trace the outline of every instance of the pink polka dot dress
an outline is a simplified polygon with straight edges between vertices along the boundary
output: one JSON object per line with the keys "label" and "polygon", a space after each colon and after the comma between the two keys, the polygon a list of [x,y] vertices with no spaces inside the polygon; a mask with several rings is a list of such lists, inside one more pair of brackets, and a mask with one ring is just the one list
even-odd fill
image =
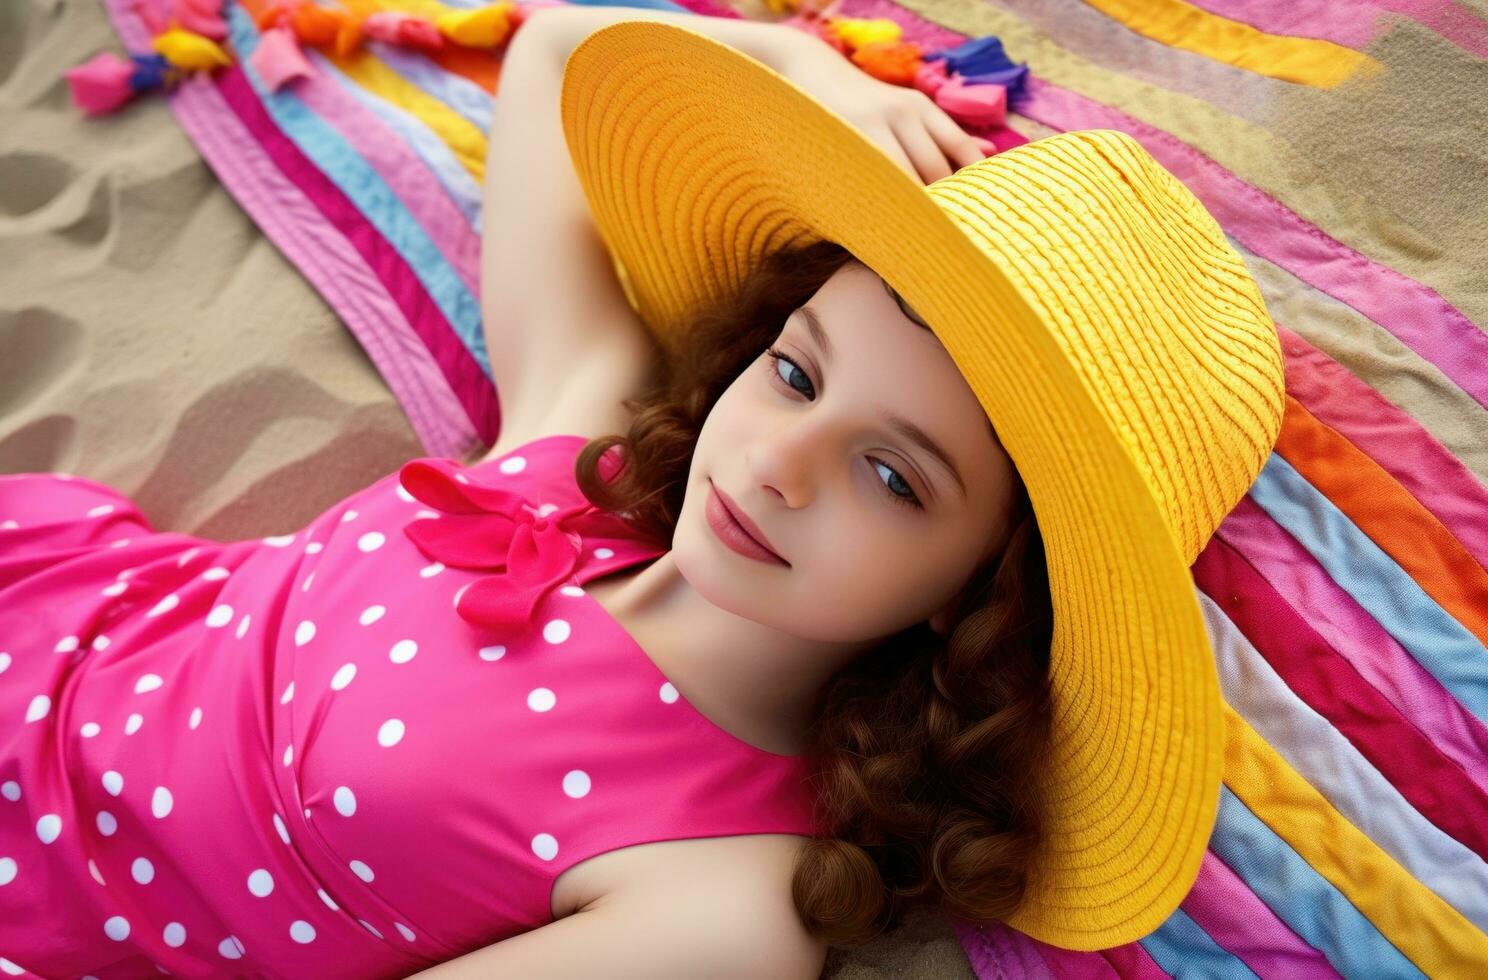
{"label": "pink polka dot dress", "polygon": [[0,976],[124,978],[149,976],[402,977],[552,921],[551,887],[563,870],[607,850],[661,840],[761,833],[811,834],[815,826],[805,758],[762,751],[722,730],[687,702],[629,634],[582,587],[591,580],[655,557],[666,549],[583,498],[573,474],[584,437],[554,434],[468,468],[446,458],[419,458],[332,506],[297,533],[225,543],[153,529],[130,499],[94,480],[48,472],[0,476]]}

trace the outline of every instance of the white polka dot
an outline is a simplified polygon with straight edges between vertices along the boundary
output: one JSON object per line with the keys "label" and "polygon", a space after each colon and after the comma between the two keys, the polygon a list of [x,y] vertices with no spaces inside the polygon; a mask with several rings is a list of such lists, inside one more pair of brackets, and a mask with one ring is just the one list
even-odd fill
{"label": "white polka dot", "polygon": [[435,562],[421,569],[419,573],[421,578],[429,578],[444,571],[446,566],[443,563]]}
{"label": "white polka dot", "polygon": [[304,582],[301,587],[301,592],[308,591],[314,578],[315,573],[311,572]]}
{"label": "white polka dot", "polygon": [[47,716],[51,708],[51,698],[45,694],[37,694],[32,699],[26,712],[25,719],[27,723],[34,722]]}
{"label": "white polka dot", "polygon": [[343,816],[350,817],[354,815],[356,808],[356,800],[353,792],[348,786],[340,786],[335,790],[333,798],[336,810]]}
{"label": "white polka dot", "polygon": [[282,819],[277,812],[272,815],[272,820],[275,826],[276,831],[284,844],[289,845],[291,841],[288,833],[287,828]]}
{"label": "white polka dot", "polygon": [[304,812],[306,819],[309,819],[311,816],[311,810],[305,807]]}
{"label": "white polka dot", "polygon": [[228,604],[219,604],[210,611],[205,621],[207,626],[213,628],[219,628],[228,624],[234,616],[234,609]]}
{"label": "white polka dot", "polygon": [[296,629],[294,638],[296,645],[302,646],[309,642],[315,636],[316,628],[313,622],[307,620],[301,622]]}
{"label": "white polka dot", "polygon": [[591,780],[588,774],[582,770],[573,770],[564,775],[562,784],[565,794],[572,798],[581,798],[589,793],[591,788]]}
{"label": "white polka dot", "polygon": [[113,504],[102,504],[94,507],[87,511],[87,516],[90,517],[104,516],[113,512],[115,508]]}
{"label": "white polka dot", "polygon": [[200,551],[200,547],[193,547],[181,555],[178,559],[178,567],[182,567],[197,555]]}
{"label": "white polka dot", "polygon": [[279,699],[281,704],[287,704],[292,700],[294,692],[294,683],[292,680]]}
{"label": "white polka dot", "polygon": [[147,693],[155,690],[159,688],[163,685],[163,679],[157,674],[149,673],[140,677],[136,683],[134,689],[134,693],[138,694]]}
{"label": "white polka dot", "polygon": [[89,859],[87,863],[90,874],[100,886],[105,885],[105,881],[93,860]]}
{"label": "white polka dot", "polygon": [[410,942],[416,942],[416,937],[412,930],[400,922],[394,922],[396,928],[406,941]]}
{"label": "white polka dot", "polygon": [[273,547],[284,547],[292,543],[295,538],[295,534],[286,534],[288,535],[272,536],[263,538],[263,543]]}
{"label": "white polka dot", "polygon": [[101,730],[101,726],[95,722],[88,722],[82,725],[80,731],[81,736],[85,738],[91,738],[97,736]]}
{"label": "white polka dot", "polygon": [[377,531],[373,531],[362,535],[358,540],[357,545],[362,552],[371,552],[376,550],[384,544],[386,539],[382,533]]}
{"label": "white polka dot", "polygon": [[560,593],[565,596],[576,597],[582,596],[586,593],[583,588],[571,585],[560,588]]}
{"label": "white polka dot", "polygon": [[122,791],[123,785],[123,778],[121,774],[116,771],[109,770],[102,773],[102,784],[106,791],[112,795],[117,797]]}
{"label": "white polka dot", "polygon": [[292,765],[293,753],[293,745],[289,744],[286,748],[283,758],[283,763],[286,767]]}
{"label": "white polka dot", "polygon": [[332,677],[330,684],[331,688],[335,690],[342,690],[353,680],[356,674],[356,664],[348,663],[341,666]]}
{"label": "white polka dot", "polygon": [[659,690],[659,695],[662,701],[669,704],[676,702],[679,697],[679,693],[675,687],[670,681],[662,684]]}
{"label": "white polka dot", "polygon": [[395,644],[391,649],[389,655],[392,662],[399,664],[405,663],[411,660],[417,652],[418,646],[414,640],[404,639]]}
{"label": "white polka dot", "polygon": [[50,813],[42,816],[36,823],[36,832],[39,839],[45,844],[51,844],[57,839],[61,832],[62,824],[60,814]]}
{"label": "white polka dot", "polygon": [[481,659],[490,662],[498,660],[502,658],[506,651],[506,646],[497,644],[480,648],[479,655]]}
{"label": "white polka dot", "polygon": [[386,612],[386,608],[381,605],[373,605],[364,610],[360,615],[359,620],[360,624],[364,626],[370,625],[383,617]]}
{"label": "white polka dot", "polygon": [[149,618],[161,615],[174,609],[179,603],[179,598],[174,592],[161,600],[146,614],[146,618]]}
{"label": "white polka dot", "polygon": [[147,858],[139,857],[132,862],[131,873],[134,880],[140,884],[148,884],[153,880],[155,873],[153,865]]}
{"label": "white polka dot", "polygon": [[96,817],[96,824],[99,831],[103,836],[111,836],[117,831],[118,823],[113,814],[108,811],[99,811]]}
{"label": "white polka dot", "polygon": [[353,510],[345,511],[339,520],[343,523],[348,522],[355,519],[359,516],[357,511]]}
{"label": "white polka dot", "polygon": [[245,948],[240,940],[234,936],[229,936],[221,941],[218,946],[218,951],[221,956],[227,959],[236,960],[243,956],[245,952]]}
{"label": "white polka dot", "polygon": [[19,800],[21,793],[20,785],[15,780],[8,780],[0,785],[0,795],[12,802]]}
{"label": "white polka dot", "polygon": [[415,519],[438,519],[442,517],[441,513],[425,509],[421,509],[415,513]]}
{"label": "white polka dot", "polygon": [[109,638],[105,635],[100,634],[93,639],[91,643],[91,648],[96,651],[102,651],[107,649],[110,644]]}
{"label": "white polka dot", "polygon": [[359,860],[353,860],[348,863],[352,871],[360,878],[366,882],[371,882],[375,879],[372,869],[366,864]]}
{"label": "white polka dot", "polygon": [[124,730],[126,735],[131,735],[138,731],[142,725],[143,721],[142,715],[138,713],[131,713],[126,722]]}
{"label": "white polka dot", "polygon": [[513,456],[502,460],[498,465],[498,468],[501,473],[510,475],[520,472],[526,467],[526,461],[524,457],[518,456]]}
{"label": "white polka dot", "polygon": [[546,688],[537,688],[529,693],[527,701],[528,706],[532,711],[545,712],[555,706],[556,698],[554,692]]}
{"label": "white polka dot", "polygon": [[538,509],[537,513],[539,517],[544,517],[553,512],[559,509],[558,504],[549,503],[545,503]]}
{"label": "white polka dot", "polygon": [[118,941],[126,940],[130,932],[130,924],[123,916],[112,916],[104,923],[104,931],[109,938]]}
{"label": "white polka dot", "polygon": [[158,818],[163,818],[170,814],[173,807],[173,797],[171,792],[167,787],[157,786],[152,794],[151,809],[154,816]]}
{"label": "white polka dot", "polygon": [[453,595],[453,604],[457,607],[462,596],[472,583],[466,583]]}
{"label": "white polka dot", "polygon": [[542,631],[543,638],[550,644],[557,644],[565,642],[571,636],[571,626],[568,621],[561,619],[554,619],[545,624]]}
{"label": "white polka dot", "polygon": [[12,662],[12,656],[7,652],[0,652],[0,673],[4,673],[8,669]]}
{"label": "white polka dot", "polygon": [[313,941],[316,936],[316,932],[311,924],[303,920],[295,920],[290,927],[290,936],[297,942],[303,944],[307,944]]}
{"label": "white polka dot", "polygon": [[406,503],[416,503],[415,499],[400,482],[394,484],[395,494]]}
{"label": "white polka dot", "polygon": [[552,835],[545,833],[541,833],[532,838],[531,847],[536,855],[544,860],[552,860],[558,852],[558,843]]}
{"label": "white polka dot", "polygon": [[215,566],[203,572],[201,576],[204,580],[213,581],[227,578],[231,572],[227,569],[219,566]]}
{"label": "white polka dot", "polygon": [[377,739],[380,745],[384,747],[391,747],[401,741],[405,733],[405,725],[400,719],[390,719],[382,724],[378,730]]}
{"label": "white polka dot", "polygon": [[115,597],[123,593],[128,587],[128,582],[117,582],[101,590],[101,594],[111,597]]}
{"label": "white polka dot", "polygon": [[324,903],[333,911],[339,911],[339,906],[323,889],[317,888],[317,893]]}
{"label": "white polka dot", "polygon": [[18,871],[18,867],[15,859],[8,857],[0,857],[0,886],[4,886],[9,884],[16,878]]}
{"label": "white polka dot", "polygon": [[14,976],[18,976],[25,972],[23,968],[0,956],[0,972]]}
{"label": "white polka dot", "polygon": [[79,639],[74,635],[68,635],[61,639],[54,647],[53,653],[68,653],[77,650],[79,646]]}
{"label": "white polka dot", "polygon": [[323,550],[323,544],[320,542],[310,542],[306,547],[306,554],[317,554]]}
{"label": "white polka dot", "polygon": [[237,639],[242,639],[249,627],[251,614],[245,614],[240,621],[235,633]]}
{"label": "white polka dot", "polygon": [[372,925],[364,920],[358,919],[359,923],[376,937],[380,939],[383,938],[382,933]]}
{"label": "white polka dot", "polygon": [[594,554],[596,558],[603,559],[607,559],[613,556],[615,552],[611,549],[606,547],[595,548]]}
{"label": "white polka dot", "polygon": [[190,715],[188,724],[190,729],[194,730],[199,726],[203,716],[202,708],[198,706],[194,708]]}
{"label": "white polka dot", "polygon": [[178,948],[183,945],[186,939],[186,932],[184,926],[178,922],[172,922],[167,924],[163,932],[163,941],[169,946],[173,948]]}
{"label": "white polka dot", "polygon": [[271,874],[265,869],[259,868],[250,873],[247,879],[248,890],[254,895],[261,898],[267,896],[273,891],[274,883]]}

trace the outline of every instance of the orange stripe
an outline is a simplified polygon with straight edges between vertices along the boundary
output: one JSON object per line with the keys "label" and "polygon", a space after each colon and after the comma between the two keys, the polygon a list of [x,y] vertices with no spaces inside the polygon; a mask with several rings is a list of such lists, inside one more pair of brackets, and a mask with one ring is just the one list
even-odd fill
{"label": "orange stripe", "polygon": [[1398,563],[1427,594],[1482,642],[1488,645],[1488,570],[1484,569],[1440,521],[1375,461],[1336,430],[1321,422],[1290,394],[1276,451],[1359,527],[1377,545]]}

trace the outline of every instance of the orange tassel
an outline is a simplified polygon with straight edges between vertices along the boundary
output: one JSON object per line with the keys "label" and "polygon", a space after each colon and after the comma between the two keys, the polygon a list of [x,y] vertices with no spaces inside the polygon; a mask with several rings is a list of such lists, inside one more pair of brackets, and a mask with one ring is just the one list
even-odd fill
{"label": "orange tassel", "polygon": [[261,9],[254,21],[260,32],[269,30],[278,25],[281,19],[287,13],[285,4],[277,2],[268,5]]}
{"label": "orange tassel", "polygon": [[296,36],[302,44],[319,47],[328,47],[335,42],[347,15],[341,11],[321,7],[314,4],[300,4],[291,15],[291,25]]}
{"label": "orange tassel", "polygon": [[895,41],[868,43],[856,49],[849,59],[870,75],[888,83],[904,86],[913,86],[921,63],[921,53],[919,47],[912,42]]}

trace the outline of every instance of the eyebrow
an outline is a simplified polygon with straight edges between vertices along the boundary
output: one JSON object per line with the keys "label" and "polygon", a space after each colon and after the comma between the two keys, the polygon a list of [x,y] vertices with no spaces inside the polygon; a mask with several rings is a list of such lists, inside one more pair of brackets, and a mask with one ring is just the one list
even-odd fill
{"label": "eyebrow", "polygon": [[[913,442],[943,466],[952,476],[963,499],[967,498],[967,489],[963,479],[947,451],[932,437],[912,421],[894,412],[886,410],[882,415],[883,420],[899,435]],[[831,343],[815,310],[808,305],[803,305],[794,312],[800,313],[814,342],[822,351],[824,360],[829,362],[832,356]]]}

